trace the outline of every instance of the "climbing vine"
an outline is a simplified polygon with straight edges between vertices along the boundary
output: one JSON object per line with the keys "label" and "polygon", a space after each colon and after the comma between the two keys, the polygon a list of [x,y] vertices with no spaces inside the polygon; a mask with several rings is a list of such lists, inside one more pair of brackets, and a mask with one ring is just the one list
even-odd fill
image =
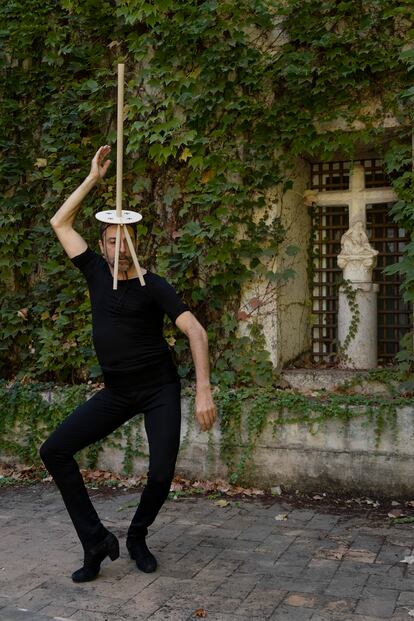
{"label": "climbing vine", "polygon": [[384,375],[380,378],[365,376],[355,377],[355,381],[343,386],[337,393],[326,394],[322,391],[311,396],[288,391],[263,388],[259,395],[251,388],[221,391],[216,396],[221,413],[221,429],[222,435],[221,454],[229,469],[232,482],[254,479],[255,469],[255,448],[262,433],[267,427],[271,429],[274,436],[289,425],[304,425],[312,433],[316,434],[322,426],[333,420],[339,421],[345,428],[355,420],[365,421],[365,425],[374,431],[376,449],[378,449],[385,431],[390,430],[395,443],[398,439],[397,413],[399,408],[414,406],[414,398],[401,394],[400,382],[391,383],[390,394],[355,394],[347,392],[355,385],[367,382],[384,381]]}
{"label": "climbing vine", "polygon": [[[55,210],[87,174],[91,157],[98,145],[115,141],[115,65],[121,59],[127,65],[126,112],[125,203],[144,213],[140,231],[140,252],[146,265],[168,275],[209,331],[215,380],[231,386],[273,382],[273,369],[256,327],[241,337],[238,331],[241,288],[250,279],[262,279],[274,286],[295,276],[292,270],[278,273],[274,259],[285,251],[285,230],[268,201],[268,189],[278,184],[288,191],[298,157],[329,158],[339,150],[352,160],[361,144],[368,144],[384,156],[400,200],[393,210],[395,219],[413,234],[414,186],[410,163],[410,135],[413,117],[413,89],[414,55],[410,40],[413,18],[412,2],[404,0],[391,4],[386,0],[332,2],[316,0],[278,2],[267,0],[198,0],[180,1],[108,0],[8,0],[0,6],[0,69],[2,77],[0,108],[1,159],[0,256],[0,365],[2,376],[76,383],[100,376],[91,343],[89,303],[84,284],[63,255],[47,223]],[[97,244],[93,213],[114,203],[114,165],[108,177],[85,202],[78,221],[79,229],[91,245]],[[398,270],[404,275],[406,299],[412,299],[414,243],[410,243]],[[181,336],[169,331],[182,376],[190,375],[189,352]],[[390,145],[384,121],[391,116],[399,120]],[[408,369],[413,361],[408,353],[400,355]]]}
{"label": "climbing vine", "polygon": [[[282,428],[295,424],[305,425],[311,433],[317,433],[321,426],[332,420],[340,421],[345,427],[354,420],[364,421],[374,432],[377,449],[387,428],[397,441],[397,414],[400,407],[414,407],[414,397],[401,395],[400,376],[386,372],[356,377],[341,388],[338,393],[328,394],[322,392],[311,396],[265,387],[258,392],[254,387],[244,387],[236,390],[222,387],[215,395],[220,415],[221,436],[220,455],[227,467],[232,483],[253,480],[255,475],[255,448],[266,427],[276,436]],[[39,448],[44,440],[71,411],[97,388],[85,385],[60,387],[50,383],[32,384],[17,383],[10,384],[0,381],[0,404],[3,413],[0,419],[0,452],[5,460],[9,456],[23,463],[40,464]],[[123,472],[128,475],[134,471],[134,459],[146,455],[141,418],[134,418],[118,429],[109,437],[88,447],[79,456],[82,465],[95,469],[103,447],[121,448],[123,456]],[[352,388],[364,382],[379,382],[389,387],[389,394],[352,394]],[[213,438],[210,433],[207,448],[207,461],[214,459],[215,448]],[[187,416],[188,436],[194,431],[191,407],[192,396],[189,392],[190,412]],[[187,449],[188,437],[182,443],[181,450]]]}
{"label": "climbing vine", "polygon": [[339,359],[343,361],[349,361],[349,356],[347,352],[350,344],[355,337],[356,336],[360,319],[359,305],[357,301],[357,289],[353,287],[351,282],[348,280],[342,279],[340,283],[340,288],[345,294],[347,302],[351,315],[351,319],[346,336],[342,343],[338,343],[337,347]]}

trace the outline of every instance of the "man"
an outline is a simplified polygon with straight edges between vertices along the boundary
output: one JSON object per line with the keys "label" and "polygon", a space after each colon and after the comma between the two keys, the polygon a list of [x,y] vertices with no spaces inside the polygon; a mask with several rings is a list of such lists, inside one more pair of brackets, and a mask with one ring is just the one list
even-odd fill
{"label": "man", "polygon": [[[211,394],[207,336],[205,331],[174,290],[162,277],[142,269],[146,285],[141,287],[123,231],[121,237],[118,277],[118,290],[113,291],[112,284],[115,256],[116,225],[102,225],[101,230],[100,249],[103,256],[94,253],[72,226],[83,199],[108,170],[110,146],[101,147],[94,156],[89,175],[53,216],[51,224],[59,240],[70,259],[84,274],[90,291],[94,344],[104,377],[105,387],[65,419],[40,448],[40,455],[58,487],[84,549],[84,566],[72,574],[74,582],[90,581],[98,577],[101,562],[108,556],[114,561],[119,555],[119,543],[116,537],[103,526],[90,500],[74,454],[89,445],[105,437],[138,413],[144,414],[150,457],[147,483],[128,531],[126,545],[130,555],[139,569],[145,572],[154,572],[158,564],[145,542],[148,526],[152,524],[168,495],[175,468],[180,436],[180,384],[178,375],[162,333],[165,312],[189,339],[196,375],[195,413],[202,431],[210,429],[216,419],[216,410]],[[131,236],[135,235],[134,228],[130,227]]]}

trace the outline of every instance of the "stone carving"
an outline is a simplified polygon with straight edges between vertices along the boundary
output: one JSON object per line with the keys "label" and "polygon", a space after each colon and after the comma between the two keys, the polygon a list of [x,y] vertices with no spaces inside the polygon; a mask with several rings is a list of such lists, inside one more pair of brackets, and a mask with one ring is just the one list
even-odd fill
{"label": "stone carving", "polygon": [[372,282],[372,272],[376,264],[378,252],[370,244],[362,221],[358,221],[341,237],[341,252],[338,256],[338,265],[343,271],[343,276],[345,280],[349,280],[353,282]]}

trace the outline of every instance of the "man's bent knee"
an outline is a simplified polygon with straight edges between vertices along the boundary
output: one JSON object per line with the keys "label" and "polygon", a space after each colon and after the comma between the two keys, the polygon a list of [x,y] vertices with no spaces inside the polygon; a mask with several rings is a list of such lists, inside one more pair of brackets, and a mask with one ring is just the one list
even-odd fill
{"label": "man's bent knee", "polygon": [[39,448],[39,453],[40,457],[48,470],[54,466],[66,460],[72,456],[66,454],[51,442],[49,437]]}

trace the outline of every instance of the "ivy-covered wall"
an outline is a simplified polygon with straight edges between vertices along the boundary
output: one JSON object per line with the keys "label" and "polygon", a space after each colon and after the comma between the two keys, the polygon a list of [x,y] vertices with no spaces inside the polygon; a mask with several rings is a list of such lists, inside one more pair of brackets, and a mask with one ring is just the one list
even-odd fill
{"label": "ivy-covered wall", "polygon": [[[280,219],[269,211],[265,196],[271,187],[288,190],[298,157],[329,158],[339,151],[351,159],[361,144],[368,144],[384,157],[400,199],[393,209],[394,216],[412,235],[414,214],[414,177],[411,171],[411,134],[414,94],[413,6],[411,1],[366,0],[333,2],[320,0],[117,0],[5,0],[0,7],[0,178],[2,197],[0,209],[0,370],[2,377],[24,376],[40,380],[79,382],[99,374],[91,345],[89,303],[84,284],[65,258],[50,229],[49,219],[71,191],[84,179],[97,146],[115,141],[116,63],[126,62],[125,203],[145,216],[140,227],[140,254],[145,265],[168,275],[209,331],[215,379],[232,385],[271,382],[272,367],[255,324],[252,337],[237,335],[241,287],[252,279],[263,278],[274,288],[294,277],[290,269],[272,269],[270,261],[282,251],[294,254],[295,248],[283,244],[286,232]],[[115,165],[106,179],[84,203],[78,228],[92,246],[96,246],[97,228],[92,214],[114,204]],[[398,267],[405,277],[405,296],[413,299],[414,265],[414,239]],[[189,359],[184,340],[170,330],[183,377],[189,373]],[[339,117],[359,131],[317,131]],[[388,112],[400,122],[389,140],[381,119]],[[400,358],[409,367],[412,354],[407,350]],[[367,113],[366,102],[376,103],[376,111]]]}

